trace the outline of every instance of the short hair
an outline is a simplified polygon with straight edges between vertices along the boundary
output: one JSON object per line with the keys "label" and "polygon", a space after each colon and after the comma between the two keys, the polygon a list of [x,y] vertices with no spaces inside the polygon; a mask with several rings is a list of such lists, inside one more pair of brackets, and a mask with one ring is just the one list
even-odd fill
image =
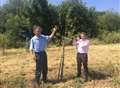
{"label": "short hair", "polygon": [[34,30],[39,29],[43,27],[39,25],[34,25],[33,27],[33,31],[36,31]]}
{"label": "short hair", "polygon": [[79,35],[80,39],[82,34],[83,35],[87,38],[87,36],[85,32],[81,32]]}
{"label": "short hair", "polygon": [[86,33],[85,32],[81,32],[80,35],[82,34],[86,36]]}

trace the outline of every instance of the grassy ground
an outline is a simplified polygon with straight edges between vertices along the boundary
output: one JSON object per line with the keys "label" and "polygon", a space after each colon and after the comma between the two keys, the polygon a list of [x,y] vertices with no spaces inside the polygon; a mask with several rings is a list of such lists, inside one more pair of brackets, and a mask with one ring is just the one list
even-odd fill
{"label": "grassy ground", "polygon": [[[83,78],[77,78],[76,75],[76,61],[75,56],[76,58],[76,52],[75,47],[67,46],[65,49],[65,59],[64,76],[64,80],[62,81],[57,81],[57,78],[59,65],[61,53],[61,49],[60,47],[54,48],[49,48],[47,49],[48,57],[49,71],[48,78],[50,82],[46,84],[42,84],[41,88],[120,88],[120,45],[118,44],[114,44],[110,45],[93,45],[90,47],[89,54],[89,80],[91,80],[85,83],[83,82]],[[23,49],[8,49],[5,56],[0,56],[0,88],[33,88],[32,83],[33,78],[34,80],[35,63],[29,56],[27,52]]]}

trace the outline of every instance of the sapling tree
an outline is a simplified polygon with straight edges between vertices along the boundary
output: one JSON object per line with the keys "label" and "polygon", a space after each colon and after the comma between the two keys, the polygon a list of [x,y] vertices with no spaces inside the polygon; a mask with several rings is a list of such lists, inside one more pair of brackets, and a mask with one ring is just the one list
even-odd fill
{"label": "sapling tree", "polygon": [[8,43],[8,39],[6,35],[4,34],[0,34],[0,48],[2,52],[2,55],[6,54],[5,53],[5,49]]}

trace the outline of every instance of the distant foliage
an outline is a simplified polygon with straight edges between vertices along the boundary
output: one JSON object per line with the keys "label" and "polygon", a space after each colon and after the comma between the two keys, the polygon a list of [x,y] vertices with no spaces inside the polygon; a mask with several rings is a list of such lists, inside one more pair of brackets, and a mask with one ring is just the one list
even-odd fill
{"label": "distant foliage", "polygon": [[120,43],[120,32],[105,32],[101,34],[99,38],[101,40],[105,42],[106,43]]}
{"label": "distant foliage", "polygon": [[110,12],[106,12],[105,14],[98,16],[98,23],[97,21],[98,27],[98,32],[99,30],[98,38],[102,41],[104,41],[106,43],[120,43],[120,15],[116,13]]}
{"label": "distant foliage", "polygon": [[78,35],[79,35],[80,32],[85,32],[88,36],[90,38],[99,40],[106,43],[119,43],[120,25],[120,14],[113,12],[109,11],[103,12],[97,12],[94,7],[89,7],[89,8],[81,1],[83,0],[64,0],[63,3],[57,6],[56,6],[49,4],[47,0],[8,0],[8,3],[0,7],[0,33],[3,34],[1,33],[7,34],[4,36],[7,36],[9,41],[8,43],[8,47],[21,47],[25,46],[26,43],[25,42],[30,39],[33,35],[32,30],[34,25],[42,25],[43,29],[43,34],[50,34],[52,30],[51,29],[55,24],[59,25],[60,30],[57,32],[53,40],[53,43],[57,44],[55,45],[60,45],[61,43],[61,36],[64,35],[67,39],[71,40],[74,37]]}
{"label": "distant foliage", "polygon": [[98,22],[97,22],[99,29],[99,31],[109,31],[107,32],[116,31],[120,31],[120,15],[118,13],[114,13],[109,11],[110,12],[105,12],[105,14],[98,16]]}

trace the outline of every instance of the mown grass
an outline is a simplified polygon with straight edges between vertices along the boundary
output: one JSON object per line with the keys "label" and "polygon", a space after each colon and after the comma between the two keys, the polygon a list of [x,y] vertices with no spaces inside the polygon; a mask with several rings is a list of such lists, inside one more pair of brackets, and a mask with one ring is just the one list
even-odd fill
{"label": "mown grass", "polygon": [[[83,77],[79,78],[76,77],[76,52],[75,47],[67,46],[65,49],[65,60],[64,73],[64,77],[63,81],[59,81],[57,80],[59,64],[61,55],[61,48],[59,47],[53,48],[49,48],[47,49],[48,55],[49,72],[48,76],[49,82],[45,84],[41,84],[41,88],[120,88],[120,45],[118,44],[111,44],[109,45],[91,45],[89,53],[89,81],[85,83],[84,81],[83,83]],[[8,49],[5,56],[0,56],[0,88],[33,88],[32,81],[34,79],[35,63],[32,59],[30,59],[29,55],[26,51],[25,49]]]}

